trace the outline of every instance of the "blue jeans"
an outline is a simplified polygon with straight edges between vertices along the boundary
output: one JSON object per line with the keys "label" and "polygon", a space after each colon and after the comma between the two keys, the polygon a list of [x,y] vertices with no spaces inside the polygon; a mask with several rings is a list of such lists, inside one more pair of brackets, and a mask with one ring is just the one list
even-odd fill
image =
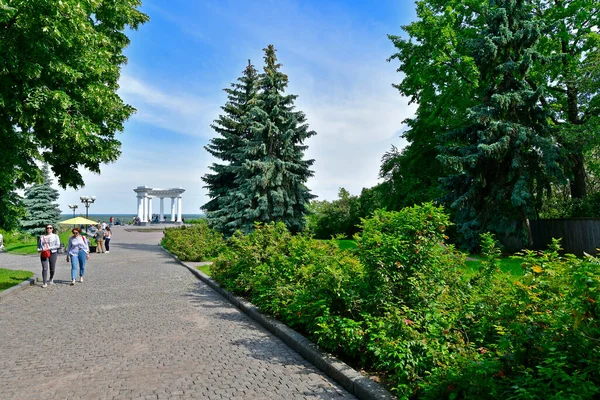
{"label": "blue jeans", "polygon": [[71,273],[73,281],[77,278],[77,272],[83,278],[84,274],[87,253],[83,250],[79,250],[77,256],[78,257],[70,256],[71,265],[72,269]]}

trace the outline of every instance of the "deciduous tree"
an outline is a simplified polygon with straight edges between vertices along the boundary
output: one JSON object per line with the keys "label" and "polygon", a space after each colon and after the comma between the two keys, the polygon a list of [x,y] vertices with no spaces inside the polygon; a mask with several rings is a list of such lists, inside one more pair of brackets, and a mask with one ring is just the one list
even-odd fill
{"label": "deciduous tree", "polygon": [[114,161],[120,156],[120,143],[115,137],[116,133],[123,130],[123,124],[134,111],[133,107],[124,103],[117,93],[121,66],[127,61],[122,52],[129,42],[125,29],[136,29],[149,18],[138,10],[141,0],[118,0],[108,1],[86,0],[0,0],[0,143],[0,214],[9,213],[0,218],[0,224],[7,224],[19,210],[18,200],[11,193],[41,179],[40,161],[50,166],[61,187],[78,187],[84,184],[78,166],[100,173],[100,163]]}

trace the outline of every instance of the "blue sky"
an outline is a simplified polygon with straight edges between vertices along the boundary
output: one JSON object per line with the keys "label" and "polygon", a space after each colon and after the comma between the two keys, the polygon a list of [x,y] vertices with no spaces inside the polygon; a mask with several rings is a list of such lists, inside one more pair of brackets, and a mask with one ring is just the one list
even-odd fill
{"label": "blue sky", "polygon": [[402,78],[396,71],[397,62],[386,62],[395,50],[386,34],[402,34],[401,27],[415,18],[414,3],[408,0],[351,1],[247,0],[145,0],[142,9],[152,20],[137,31],[130,32],[131,45],[127,48],[128,64],[123,67],[119,92],[123,99],[138,110],[118,136],[122,143],[122,156],[117,162],[103,166],[101,175],[82,171],[87,186],[79,190],[60,190],[59,204],[64,213],[69,213],[68,204],[78,203],[81,195],[96,195],[97,201],[89,210],[94,213],[136,213],[135,187],[143,185],[159,188],[184,187],[182,213],[200,213],[199,207],[208,200],[201,178],[215,160],[203,148],[215,134],[209,125],[221,112],[220,107],[227,101],[223,90],[240,76],[249,59],[262,72],[263,50],[269,43],[274,45],[284,73],[289,77],[288,92],[299,96],[296,102],[297,109],[304,111],[311,129],[318,133],[308,141],[307,158],[315,159],[315,176],[306,183],[319,200],[335,200],[340,186],[355,194],[377,183],[381,156],[393,146],[402,147],[406,144],[399,136],[404,128],[402,121],[414,113],[415,108],[391,86]]}

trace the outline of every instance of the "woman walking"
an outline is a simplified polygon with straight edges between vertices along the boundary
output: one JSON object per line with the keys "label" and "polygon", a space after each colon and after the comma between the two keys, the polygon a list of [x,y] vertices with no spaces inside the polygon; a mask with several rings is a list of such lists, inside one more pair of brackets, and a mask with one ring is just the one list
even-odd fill
{"label": "woman walking", "polygon": [[110,243],[112,233],[110,227],[107,227],[104,234],[104,243],[105,251],[108,255],[109,251]]}
{"label": "woman walking", "polygon": [[[58,235],[54,233],[53,225],[48,224],[45,229],[45,234],[40,236],[38,240],[38,251],[40,254],[40,258],[42,266],[42,271],[43,283],[42,288],[46,288],[49,284],[53,284],[53,279],[55,272],[56,263],[58,255],[58,250],[60,247],[60,239]],[[50,277],[48,281],[48,267],[50,267]]]}
{"label": "woman walking", "polygon": [[81,230],[75,227],[72,231],[73,236],[70,237],[67,252],[66,260],[71,262],[71,274],[72,280],[71,285],[74,286],[79,271],[80,280],[78,281],[83,282],[86,261],[89,259],[89,250],[88,241],[85,237],[81,235]]}

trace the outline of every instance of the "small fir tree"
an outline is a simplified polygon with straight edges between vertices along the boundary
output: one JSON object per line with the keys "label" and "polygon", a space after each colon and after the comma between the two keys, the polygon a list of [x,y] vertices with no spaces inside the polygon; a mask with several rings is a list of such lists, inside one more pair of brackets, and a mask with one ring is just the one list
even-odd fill
{"label": "small fir tree", "polygon": [[560,153],[552,141],[548,113],[539,102],[543,91],[531,85],[530,72],[532,66],[539,57],[535,46],[541,35],[539,25],[533,21],[531,11],[524,0],[505,1],[491,0],[486,13],[486,24],[479,38],[470,42],[472,54],[480,75],[480,90],[477,95],[478,103],[468,110],[469,120],[464,128],[456,130],[448,135],[446,143],[439,158],[452,172],[442,181],[448,194],[447,199],[455,210],[457,227],[467,247],[473,248],[478,243],[480,233],[488,230],[503,236],[522,233],[531,246],[531,237],[528,218],[533,213],[536,197],[542,195],[552,181],[561,178]]}
{"label": "small fir tree", "polygon": [[207,174],[203,177],[210,199],[202,208],[206,213],[209,226],[223,233],[230,235],[233,231],[232,226],[236,225],[234,221],[235,196],[232,196],[235,186],[235,180],[243,160],[239,153],[243,141],[249,137],[251,120],[250,111],[255,106],[258,87],[258,73],[248,59],[248,64],[240,78],[228,88],[224,89],[228,96],[228,101],[221,109],[225,112],[210,126],[220,135],[210,140],[211,141],[205,148],[209,153],[225,163],[213,163],[209,168],[215,173]]}
{"label": "small fir tree", "polygon": [[45,226],[50,223],[55,226],[60,218],[61,211],[58,207],[58,204],[54,203],[59,197],[58,191],[51,186],[52,182],[48,168],[45,164],[42,170],[43,180],[41,183],[37,183],[26,189],[24,203],[26,211],[26,215],[21,221],[22,230],[31,235],[40,235],[45,233]]}

